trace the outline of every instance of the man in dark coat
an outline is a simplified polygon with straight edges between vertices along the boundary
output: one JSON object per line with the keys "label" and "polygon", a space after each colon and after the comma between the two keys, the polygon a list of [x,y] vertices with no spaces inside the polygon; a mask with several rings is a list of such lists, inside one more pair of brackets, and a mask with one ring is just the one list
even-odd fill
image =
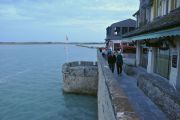
{"label": "man in dark coat", "polygon": [[114,73],[114,69],[116,61],[116,57],[113,52],[112,54],[108,55],[108,63],[110,68],[112,72],[113,73]]}
{"label": "man in dark coat", "polygon": [[123,62],[123,58],[120,52],[118,52],[116,60],[116,66],[118,75],[122,73],[122,68]]}

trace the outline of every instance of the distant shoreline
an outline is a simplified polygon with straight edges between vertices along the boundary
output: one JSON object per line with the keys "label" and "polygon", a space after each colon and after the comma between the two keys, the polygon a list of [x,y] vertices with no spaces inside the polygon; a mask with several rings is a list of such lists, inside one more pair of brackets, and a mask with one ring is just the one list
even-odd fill
{"label": "distant shoreline", "polygon": [[103,43],[99,42],[95,43],[97,42],[68,42],[70,43],[62,42],[0,42],[0,45],[30,45],[43,44],[71,44],[75,45],[86,44],[105,44],[102,42]]}

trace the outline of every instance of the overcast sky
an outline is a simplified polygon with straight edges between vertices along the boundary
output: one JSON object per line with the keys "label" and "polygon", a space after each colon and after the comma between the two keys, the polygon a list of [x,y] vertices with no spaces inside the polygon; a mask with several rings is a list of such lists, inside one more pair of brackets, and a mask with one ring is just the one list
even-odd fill
{"label": "overcast sky", "polygon": [[132,18],[132,14],[136,12],[138,9],[139,4],[139,0],[0,0],[0,41],[56,41],[61,42],[65,41],[66,35],[68,36],[70,42],[76,41],[81,42],[100,42],[104,41],[106,32],[106,27],[110,25],[114,22],[117,22],[125,19]]}

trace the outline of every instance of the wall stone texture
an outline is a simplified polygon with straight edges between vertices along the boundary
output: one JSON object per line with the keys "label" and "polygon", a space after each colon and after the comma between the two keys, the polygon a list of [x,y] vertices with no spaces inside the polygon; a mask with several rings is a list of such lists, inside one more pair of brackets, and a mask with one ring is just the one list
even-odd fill
{"label": "wall stone texture", "polygon": [[97,63],[82,61],[80,62],[73,62],[64,64],[62,70],[64,83],[63,86],[63,91],[67,93],[85,94],[95,95],[97,94],[98,84],[98,72]]}
{"label": "wall stone texture", "polygon": [[148,97],[169,117],[169,119],[174,120],[180,120],[180,95],[168,82],[161,78],[153,75],[151,74],[147,74],[141,74],[137,79],[137,84]]}
{"label": "wall stone texture", "polygon": [[130,65],[126,64],[124,64],[123,67],[124,72],[128,75],[131,76],[133,76],[137,74],[136,69],[135,71],[135,66]]}

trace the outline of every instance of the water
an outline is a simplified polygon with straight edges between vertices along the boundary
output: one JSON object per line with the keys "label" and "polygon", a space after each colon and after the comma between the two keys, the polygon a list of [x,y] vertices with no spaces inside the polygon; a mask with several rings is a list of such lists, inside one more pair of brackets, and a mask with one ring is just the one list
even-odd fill
{"label": "water", "polygon": [[[0,47],[0,120],[97,120],[97,101],[96,97],[67,94],[62,94],[62,86],[63,82],[62,79],[61,68],[62,64],[66,62],[66,55],[64,45],[4,45]],[[80,60],[85,60],[96,61],[96,50],[92,49],[77,47],[72,45],[68,47],[68,57],[69,61]]]}

